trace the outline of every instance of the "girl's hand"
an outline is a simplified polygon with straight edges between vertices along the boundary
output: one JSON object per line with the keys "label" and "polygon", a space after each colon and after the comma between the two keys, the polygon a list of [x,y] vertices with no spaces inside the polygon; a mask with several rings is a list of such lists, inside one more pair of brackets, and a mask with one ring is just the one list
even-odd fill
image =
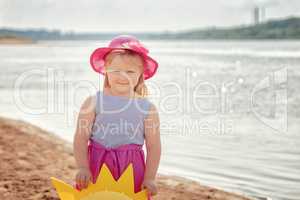
{"label": "girl's hand", "polygon": [[78,187],[79,191],[80,190],[87,188],[87,185],[88,187],[90,180],[91,182],[91,176],[92,178],[90,170],[86,168],[80,168],[77,173],[76,176],[76,183]]}
{"label": "girl's hand", "polygon": [[156,195],[158,191],[157,192],[157,187],[154,180],[144,180],[142,184],[142,189],[147,189],[148,193],[152,196]]}

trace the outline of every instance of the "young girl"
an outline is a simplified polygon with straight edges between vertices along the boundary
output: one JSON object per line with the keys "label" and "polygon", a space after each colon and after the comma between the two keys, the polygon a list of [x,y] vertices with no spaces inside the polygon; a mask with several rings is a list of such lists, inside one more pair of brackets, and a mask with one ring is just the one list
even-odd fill
{"label": "young girl", "polygon": [[[133,164],[135,187],[134,189],[136,193],[143,189],[147,189],[149,197],[157,194],[157,187],[155,183],[155,179],[160,160],[161,152],[160,129],[159,115],[155,106],[146,97],[148,91],[143,81],[150,78],[155,74],[158,67],[157,61],[148,56],[148,51],[134,36],[122,35],[113,39],[110,43],[108,47],[99,48],[94,51],[90,58],[91,65],[96,72],[103,74],[105,78],[103,91],[99,91],[93,96],[87,98],[81,107],[78,119],[76,132],[74,138],[74,154],[78,168],[76,179],[76,188],[79,190],[86,188],[91,180],[95,184],[103,163],[107,165],[115,179],[117,181],[129,164]],[[147,151],[146,162],[143,149],[144,139]]]}

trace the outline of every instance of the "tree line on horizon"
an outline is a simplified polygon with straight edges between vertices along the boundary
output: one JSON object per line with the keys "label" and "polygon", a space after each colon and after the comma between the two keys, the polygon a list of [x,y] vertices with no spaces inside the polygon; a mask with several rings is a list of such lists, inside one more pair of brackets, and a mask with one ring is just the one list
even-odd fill
{"label": "tree line on horizon", "polygon": [[218,27],[202,29],[196,29],[178,32],[173,32],[167,31],[159,33],[132,33],[128,32],[94,33],[80,33],[70,32],[64,33],[58,30],[36,29],[20,29],[0,28],[0,38],[11,37],[29,38],[34,41],[43,40],[101,40],[110,39],[119,34],[131,34],[143,39],[184,40],[224,39],[241,40],[245,39],[249,40],[254,39],[300,39],[300,18],[294,17],[289,17],[291,18],[276,20],[272,20],[256,25],[248,25],[225,28],[218,28]]}

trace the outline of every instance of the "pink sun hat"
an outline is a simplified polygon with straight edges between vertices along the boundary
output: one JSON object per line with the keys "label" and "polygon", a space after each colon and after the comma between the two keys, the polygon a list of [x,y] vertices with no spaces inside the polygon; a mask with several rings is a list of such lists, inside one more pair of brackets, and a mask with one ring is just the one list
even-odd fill
{"label": "pink sun hat", "polygon": [[158,67],[158,63],[152,58],[148,55],[149,51],[138,39],[132,36],[128,35],[119,35],[111,40],[110,44],[106,47],[97,48],[91,55],[90,58],[90,63],[93,69],[97,72],[103,75],[105,74],[104,68],[105,60],[105,56],[110,52],[113,50],[118,49],[125,49],[133,51],[137,53],[143,58],[144,64],[144,71],[143,75],[145,80],[151,78],[155,73]]}

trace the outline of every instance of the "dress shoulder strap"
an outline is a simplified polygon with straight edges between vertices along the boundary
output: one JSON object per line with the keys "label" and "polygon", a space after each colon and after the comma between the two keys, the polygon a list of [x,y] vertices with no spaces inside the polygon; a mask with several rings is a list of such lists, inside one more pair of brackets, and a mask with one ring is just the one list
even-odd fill
{"label": "dress shoulder strap", "polygon": [[142,112],[144,116],[145,119],[148,115],[149,114],[152,103],[151,101],[146,98],[144,99],[143,100],[143,111]]}
{"label": "dress shoulder strap", "polygon": [[97,115],[100,111],[99,108],[100,110],[100,102],[102,98],[100,98],[100,94],[101,96],[100,91],[97,91],[96,94],[96,107],[95,110]]}

